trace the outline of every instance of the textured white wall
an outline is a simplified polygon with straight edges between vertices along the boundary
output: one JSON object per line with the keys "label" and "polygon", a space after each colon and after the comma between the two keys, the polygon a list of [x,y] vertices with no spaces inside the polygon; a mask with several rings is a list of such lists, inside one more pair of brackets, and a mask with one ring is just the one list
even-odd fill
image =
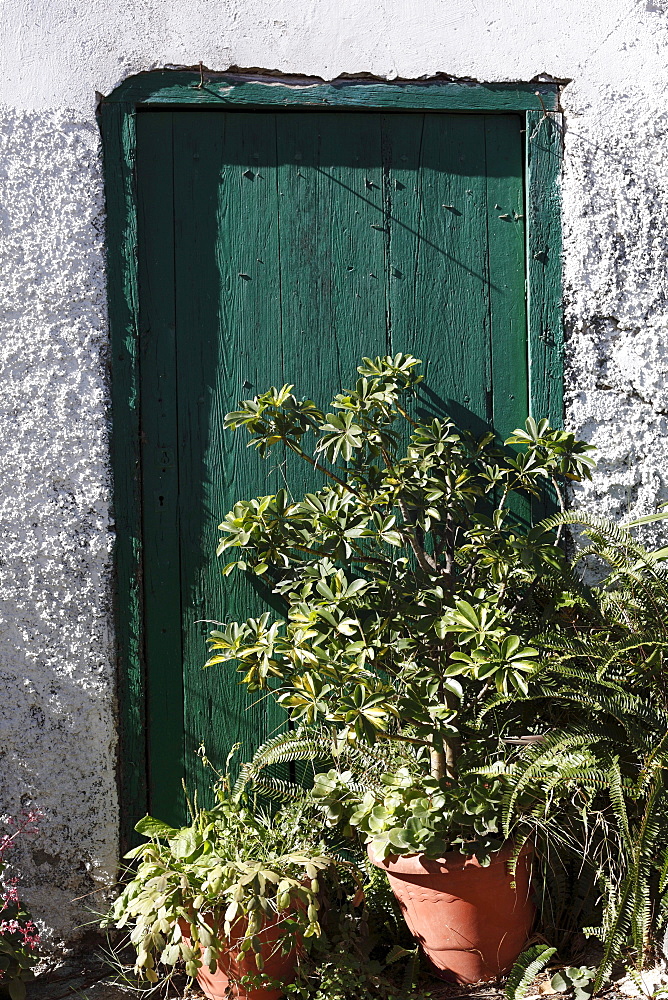
{"label": "textured white wall", "polygon": [[256,68],[331,79],[342,74],[412,79],[441,73],[484,81],[528,81],[542,74],[570,80],[562,95],[565,118],[564,237],[568,346],[567,423],[599,446],[601,473],[587,494],[601,512],[647,512],[668,496],[668,378],[666,259],[668,255],[668,110],[668,7],[665,0],[382,0],[59,0],[0,0],[0,408],[0,605],[0,810],[15,810],[23,801],[43,808],[42,834],[20,859],[26,896],[56,940],[73,940],[75,924],[86,919],[85,902],[71,901],[101,884],[114,868],[116,853],[115,733],[110,594],[110,525],[108,450],[102,180],[95,112],[96,92],[107,94],[128,75],[159,67],[204,65],[211,70]]}
{"label": "textured white wall", "polygon": [[0,121],[0,656],[0,815],[35,803],[45,814],[40,835],[13,854],[34,910],[59,937],[85,919],[81,903],[71,903],[115,871],[117,810],[114,776],[114,717],[109,573],[111,544],[109,500],[103,214],[98,135],[94,120],[86,122],[66,111],[6,112]]}

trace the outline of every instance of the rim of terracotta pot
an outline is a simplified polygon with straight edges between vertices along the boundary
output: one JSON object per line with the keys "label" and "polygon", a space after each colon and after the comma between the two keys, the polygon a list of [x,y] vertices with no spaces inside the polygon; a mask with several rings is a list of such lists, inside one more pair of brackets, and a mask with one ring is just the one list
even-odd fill
{"label": "rim of terracotta pot", "polygon": [[[392,855],[384,859],[378,859],[370,842],[367,846],[367,853],[372,864],[393,874],[417,876],[425,876],[451,873],[469,868],[479,869],[483,868],[474,856],[466,856],[457,851],[448,852],[442,858],[432,859],[423,854],[401,855]],[[487,868],[507,862],[515,849],[515,843],[510,839],[493,855],[491,863]],[[533,852],[533,845],[528,840],[521,849],[518,860]]]}

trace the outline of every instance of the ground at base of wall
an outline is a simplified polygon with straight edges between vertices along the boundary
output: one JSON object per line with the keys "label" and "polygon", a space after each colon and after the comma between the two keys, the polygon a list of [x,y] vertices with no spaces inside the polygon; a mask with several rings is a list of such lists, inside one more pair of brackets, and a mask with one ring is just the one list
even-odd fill
{"label": "ground at base of wall", "polygon": [[[144,994],[152,1000],[181,1000],[205,1000],[196,986],[187,989],[185,976],[179,984],[180,989],[171,987],[167,993],[159,988],[154,991],[140,991],[107,975],[108,969],[96,958],[60,966],[38,977],[28,987],[27,1000],[121,1000],[136,1000]],[[420,983],[422,995],[427,994],[431,1000],[508,1000],[502,983],[485,983],[469,986],[449,984],[430,978],[429,982]],[[601,1000],[628,1000],[635,997],[651,998],[664,984],[666,976],[661,968],[643,974],[646,990],[643,995],[628,977],[614,982],[600,994]],[[568,1000],[570,994],[555,994],[550,987],[550,973],[541,973],[532,984],[522,1000]],[[374,1000],[370,994],[354,1000]]]}

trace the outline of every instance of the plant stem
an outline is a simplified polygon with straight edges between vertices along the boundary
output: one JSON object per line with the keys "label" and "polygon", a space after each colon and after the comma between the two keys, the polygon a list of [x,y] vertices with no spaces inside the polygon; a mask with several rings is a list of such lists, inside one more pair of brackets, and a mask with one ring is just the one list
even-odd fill
{"label": "plant stem", "polygon": [[560,486],[555,476],[554,475],[550,477],[556,493],[559,502],[560,510],[563,512],[566,508],[564,496]]}
{"label": "plant stem", "polygon": [[452,515],[448,513],[445,520],[445,574],[451,583],[452,577],[454,558],[454,535],[452,519]]}
{"label": "plant stem", "polygon": [[396,401],[395,403],[396,408],[401,415],[414,427],[420,427],[419,423],[414,420]]}
{"label": "plant stem", "polygon": [[403,742],[419,746],[424,746],[428,745],[428,741],[417,738],[379,731],[376,734],[376,738],[381,738]]}
{"label": "plant stem", "polygon": [[439,780],[447,776],[447,762],[446,753],[432,747],[430,751],[430,773],[432,778]]}
{"label": "plant stem", "polygon": [[510,491],[510,485],[508,482],[505,487],[500,501],[497,507],[497,511],[501,511],[504,507],[506,501]]}
{"label": "plant stem", "polygon": [[[364,553],[351,553],[348,559],[352,561],[373,564],[385,565],[384,561],[380,559],[366,556]],[[290,542],[289,547],[316,556],[318,559],[327,558],[327,554],[301,544],[294,542]]]}
{"label": "plant stem", "polygon": [[430,771],[431,777],[438,779],[446,778],[452,781],[456,781],[458,776],[457,761],[459,746],[459,741],[455,739],[444,740],[445,750],[439,750],[433,747],[430,750]]}
{"label": "plant stem", "polygon": [[[553,486],[557,495],[558,500],[561,512],[565,512],[565,500],[561,489],[554,475],[550,477]],[[563,531],[565,525],[560,524],[557,530],[556,539],[556,544],[559,545]]]}
{"label": "plant stem", "polygon": [[446,749],[445,755],[446,761],[446,777],[454,781],[458,778],[457,762],[459,751],[459,740],[455,738],[444,741]]}
{"label": "plant stem", "polygon": [[414,519],[412,518],[404,501],[399,499],[398,504],[408,529],[404,534],[408,541],[414,553],[419,566],[426,574],[430,576],[438,572],[438,567],[434,559],[427,554],[417,537],[417,530]]}
{"label": "plant stem", "polygon": [[292,451],[310,464],[314,468],[326,475],[361,500],[360,494],[345,481],[327,469],[303,451],[300,447],[296,445],[287,438],[282,438]]}

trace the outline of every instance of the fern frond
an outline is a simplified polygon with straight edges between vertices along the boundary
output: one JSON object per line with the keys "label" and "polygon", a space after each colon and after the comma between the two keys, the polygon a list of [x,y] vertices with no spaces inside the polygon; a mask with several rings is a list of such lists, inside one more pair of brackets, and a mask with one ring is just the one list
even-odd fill
{"label": "fern frond", "polygon": [[509,837],[516,802],[522,791],[548,771],[548,764],[558,767],[564,767],[560,759],[569,751],[588,746],[591,742],[591,735],[588,731],[562,732],[545,734],[542,744],[537,748],[527,752],[526,758],[518,763],[511,785],[504,794],[502,805],[502,819],[504,836]]}
{"label": "fern frond", "polygon": [[306,791],[304,787],[294,782],[268,775],[264,775],[261,777],[256,777],[252,779],[252,787],[254,791],[258,792],[267,799],[283,804],[299,801],[304,798]]}
{"label": "fern frond", "polygon": [[614,892],[609,893],[608,920],[603,946],[603,955],[592,988],[594,995],[609,976],[615,961],[619,956],[630,932],[634,930],[635,945],[642,950],[649,933],[649,926],[644,923],[649,900],[648,891],[649,874],[653,864],[653,849],[661,829],[660,819],[655,810],[662,786],[661,776],[659,773],[649,792],[639,827],[635,837],[629,869],[620,887],[617,899]]}
{"label": "fern frond", "polygon": [[243,764],[233,790],[234,796],[239,796],[248,785],[255,782],[259,774],[269,766],[296,761],[331,761],[333,757],[332,740],[326,736],[318,733],[306,735],[300,730],[284,732],[266,741],[256,751],[251,761]]}
{"label": "fern frond", "polygon": [[545,968],[556,953],[557,949],[545,944],[537,944],[524,951],[517,959],[508,977],[505,988],[505,994],[508,1000],[521,1000],[528,992],[530,986],[536,976]]}
{"label": "fern frond", "polygon": [[608,774],[610,799],[616,817],[627,844],[631,845],[631,837],[624,793],[622,778],[617,757],[613,758],[610,763]]}

